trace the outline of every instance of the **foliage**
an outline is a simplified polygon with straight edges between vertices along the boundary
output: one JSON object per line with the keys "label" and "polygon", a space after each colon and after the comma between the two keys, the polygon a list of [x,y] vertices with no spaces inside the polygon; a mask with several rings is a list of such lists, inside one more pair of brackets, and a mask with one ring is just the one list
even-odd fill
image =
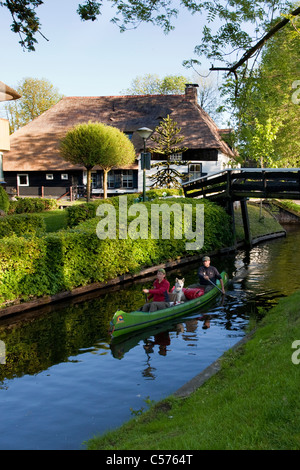
{"label": "foliage", "polygon": [[[96,217],[97,208],[102,204],[111,203],[117,210],[119,206],[119,196],[114,196],[116,197],[111,197],[105,200],[95,200],[88,203],[81,204],[77,205],[73,205],[66,208],[67,216],[67,223],[68,227],[72,228],[84,221]],[[146,192],[147,198],[148,200],[152,200],[157,199],[164,196],[172,196],[180,194],[182,195],[183,191],[179,191],[178,189],[153,189]],[[139,202],[139,194],[133,194],[126,194],[128,206],[136,202]]]}
{"label": "foliage", "polygon": [[[96,234],[96,228],[100,218],[93,218],[85,221],[72,229],[62,230],[56,233],[48,233],[41,237],[34,236],[26,238],[22,236],[17,237],[3,238],[0,245],[0,302],[5,302],[17,299],[27,300],[34,296],[52,295],[66,290],[96,282],[103,282],[129,272],[134,273],[139,272],[143,267],[152,266],[177,257],[191,255],[199,252],[187,251],[185,235],[180,239],[174,239],[174,218],[170,217],[171,233],[170,239],[155,239],[150,236],[146,239],[129,237],[122,239],[99,239]],[[148,210],[148,217],[151,218],[151,204],[158,203],[171,204],[191,204],[193,211],[193,223],[195,223],[196,205],[205,203],[205,237],[203,251],[208,252],[231,244],[232,239],[230,218],[222,208],[208,201],[201,201],[184,199],[165,199],[144,203]],[[117,220],[119,220],[118,199],[112,201],[116,210]],[[150,220],[148,226],[149,231],[151,227]]]}
{"label": "foliage", "polygon": [[7,8],[11,14],[13,21],[11,27],[12,31],[19,34],[20,38],[20,43],[23,48],[31,51],[35,50],[34,46],[37,42],[35,35],[40,29],[40,24],[39,19],[34,11],[38,6],[44,4],[43,0],[26,0],[24,1],[1,1],[0,6],[3,6]]}
{"label": "foliage", "polygon": [[18,197],[15,201],[10,201],[9,214],[35,213],[39,212],[43,212],[43,211],[56,209],[58,206],[58,201],[54,199],[38,198],[22,198]]}
{"label": "foliage", "polygon": [[[298,167],[300,160],[300,141],[298,129],[300,122],[299,104],[293,100],[294,91],[293,86],[297,84],[300,72],[299,58],[300,35],[292,25],[288,25],[268,41],[264,48],[259,65],[250,72],[241,71],[238,75],[241,85],[239,94],[235,97],[235,82],[229,79],[223,92],[228,93],[229,99],[227,103],[234,113],[237,129],[238,150],[245,163],[254,160],[259,161],[262,156],[266,166]],[[295,21],[295,25],[300,25],[300,17]]]}
{"label": "foliage", "polygon": [[246,139],[239,144],[239,149],[245,159],[248,161],[254,160],[261,167],[271,167],[275,166],[279,159],[280,161],[280,156],[276,150],[276,142],[277,134],[282,124],[279,122],[273,122],[272,118],[269,117],[265,123],[260,123],[256,117],[254,120],[254,125],[252,128],[248,127],[244,132],[244,139]]}
{"label": "foliage", "polygon": [[137,76],[133,81],[132,79],[131,87],[120,93],[130,95],[144,95],[161,94],[165,95],[174,94],[183,94],[185,89],[185,84],[189,82],[189,79],[183,76],[169,75],[166,76],[161,79],[157,74],[147,74],[143,76]]}
{"label": "foliage", "polygon": [[[87,203],[78,205],[74,205],[66,208],[67,216],[67,223],[68,227],[73,227],[86,220],[95,217],[98,204],[94,202],[91,202]],[[108,199],[107,202],[110,202],[110,199]]]}
{"label": "foliage", "polygon": [[18,215],[10,215],[0,219],[0,238],[6,237],[10,237],[15,234],[15,235],[19,236],[42,234],[45,230],[45,224],[42,216],[38,214],[22,214]]}
{"label": "foliage", "polygon": [[[122,32],[128,28],[137,27],[140,23],[144,22],[159,26],[167,33],[174,29],[173,21],[179,14],[179,6],[194,14],[199,14],[203,27],[199,40],[200,45],[195,47],[196,53],[207,57],[226,61],[229,46],[234,52],[246,50],[253,42],[252,32],[249,28],[249,24],[253,26],[256,37],[260,37],[270,25],[275,17],[280,13],[289,13],[290,2],[286,0],[280,0],[276,2],[272,0],[236,0],[228,2],[223,0],[199,2],[181,0],[178,6],[170,0],[159,0],[154,2],[150,0],[138,1],[116,0],[112,2],[115,9],[111,21],[119,27]],[[12,30],[20,35],[20,43],[25,49],[35,50],[36,34],[41,32],[39,18],[34,10],[45,2],[41,0],[20,0],[12,2],[7,0],[0,2],[0,6],[8,8],[13,19]],[[95,0],[87,0],[82,4],[80,4],[77,11],[82,20],[94,20],[101,14],[102,4]]]}
{"label": "foliage", "polygon": [[[177,123],[171,119],[169,115],[156,127],[154,134],[150,138],[155,144],[155,146],[151,148],[151,152],[161,155],[162,159],[167,161],[153,163],[151,167],[157,167],[158,171],[149,178],[153,181],[152,187],[163,187],[170,188],[174,187],[177,188],[181,186],[179,179],[184,176],[171,166],[175,165],[180,165],[185,164],[181,161],[171,161],[170,159],[171,155],[184,152],[188,149],[179,145],[184,141],[184,136],[179,136],[181,129],[177,125]],[[158,170],[161,165],[162,169]]]}
{"label": "foliage", "polygon": [[104,173],[103,185],[104,191],[104,198],[107,198],[107,174],[110,169],[128,165],[133,163],[135,159],[135,150],[133,145],[125,134],[118,129],[98,122],[93,122],[89,121],[88,123],[83,123],[73,127],[60,142],[60,152],[63,158],[71,163],[83,165],[87,170],[87,203],[90,199],[91,181],[91,170],[96,165],[100,167]]}
{"label": "foliage", "polygon": [[3,302],[20,298],[23,299],[28,299],[33,296],[39,296],[49,293],[49,276],[53,271],[53,267],[47,267],[45,239],[35,237],[27,238],[14,236],[9,238],[2,238],[0,246],[0,262],[1,266],[0,279],[0,301]]}
{"label": "foliage", "polygon": [[59,101],[62,97],[62,96],[49,80],[28,77],[23,79],[16,89],[16,90],[21,96],[21,98],[5,105],[9,121],[11,134],[34,119],[49,109]]}
{"label": "foliage", "polygon": [[7,213],[9,209],[10,203],[8,195],[0,183],[0,210],[2,210]]}

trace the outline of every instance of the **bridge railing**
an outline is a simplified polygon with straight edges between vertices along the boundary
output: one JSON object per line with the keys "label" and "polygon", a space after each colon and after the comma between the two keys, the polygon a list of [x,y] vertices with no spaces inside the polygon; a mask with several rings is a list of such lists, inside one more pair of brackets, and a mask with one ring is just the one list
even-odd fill
{"label": "bridge railing", "polygon": [[300,199],[300,168],[291,168],[287,169],[281,168],[276,169],[252,168],[240,169],[228,169],[193,180],[183,184],[183,187],[186,197],[207,197],[216,199],[221,198],[228,198],[232,200],[237,200],[249,197],[266,198],[293,199]]}

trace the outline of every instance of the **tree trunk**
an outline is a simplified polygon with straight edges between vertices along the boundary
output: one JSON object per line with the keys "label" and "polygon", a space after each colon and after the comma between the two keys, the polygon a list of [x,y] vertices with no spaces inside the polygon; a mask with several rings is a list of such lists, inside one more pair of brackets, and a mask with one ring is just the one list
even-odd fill
{"label": "tree trunk", "polygon": [[87,196],[86,198],[88,203],[90,201],[91,191],[91,172],[92,168],[86,168],[87,170]]}
{"label": "tree trunk", "polygon": [[107,175],[109,170],[105,169],[103,169],[103,196],[105,200],[107,197]]}

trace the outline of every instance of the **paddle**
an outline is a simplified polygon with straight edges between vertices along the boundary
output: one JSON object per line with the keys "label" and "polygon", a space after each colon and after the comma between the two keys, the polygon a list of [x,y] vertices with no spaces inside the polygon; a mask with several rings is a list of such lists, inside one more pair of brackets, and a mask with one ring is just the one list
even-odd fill
{"label": "paddle", "polygon": [[210,281],[212,280],[208,278],[207,280],[223,294],[221,295],[227,295],[227,296],[232,298],[235,299],[236,299],[235,297],[230,295],[230,294],[227,293],[222,291],[213,281]]}

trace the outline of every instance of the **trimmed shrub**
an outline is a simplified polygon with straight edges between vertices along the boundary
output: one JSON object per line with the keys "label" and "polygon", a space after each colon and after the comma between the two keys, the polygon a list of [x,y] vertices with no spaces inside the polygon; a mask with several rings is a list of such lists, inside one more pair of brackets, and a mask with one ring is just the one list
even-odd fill
{"label": "trimmed shrub", "polygon": [[[94,218],[96,216],[96,212],[99,205],[108,203],[113,205],[117,210],[119,206],[119,196],[115,196],[109,198],[96,201],[92,201],[78,205],[74,205],[66,208],[68,214],[67,219],[67,225],[71,228],[76,226],[86,220]],[[177,189],[155,189],[147,191],[146,195],[149,200],[154,200],[165,196],[183,195],[183,190]],[[142,196],[136,192],[132,194],[126,194],[128,206],[134,203],[141,201]]]}
{"label": "trimmed shrub", "polygon": [[67,216],[67,223],[68,227],[73,227],[88,219],[91,219],[95,217],[98,204],[97,204],[93,202],[89,202],[91,203],[86,203],[78,205],[74,205],[66,208]]}
{"label": "trimmed shrub", "polygon": [[[66,208],[67,214],[67,223],[68,227],[72,228],[85,221],[96,217],[96,212],[99,205],[106,204],[111,204],[118,209],[119,205],[119,196],[114,196],[116,197],[112,197],[95,201],[92,201],[88,203],[82,203],[84,204],[70,206]],[[136,201],[138,194],[127,194],[128,205],[130,205]]]}
{"label": "trimmed shrub", "polygon": [[28,239],[14,236],[10,238],[2,238],[0,245],[0,257],[1,261],[0,278],[0,301],[3,302],[18,299],[27,300],[34,296],[41,296],[49,293],[49,281],[47,273],[49,268],[45,264],[46,243],[44,239],[33,237]]}
{"label": "trimmed shrub", "polygon": [[2,210],[6,213],[7,213],[9,209],[10,203],[8,195],[0,183],[0,210]]}
{"label": "trimmed shrub", "polygon": [[[224,209],[206,200],[176,199],[157,200],[145,203],[148,214],[148,238],[119,238],[118,233],[119,207],[117,198],[108,200],[115,204],[117,227],[115,239],[99,239],[96,233],[97,224],[101,221],[98,217],[86,220],[74,228],[44,235],[40,238],[35,236],[29,238],[19,237],[3,238],[0,247],[0,302],[15,299],[25,300],[33,296],[40,296],[57,293],[96,282],[104,282],[126,273],[137,273],[144,267],[156,265],[162,262],[202,252],[208,252],[231,244],[232,240],[230,218],[226,213]],[[193,208],[193,229],[195,229],[195,217],[197,204],[204,204],[205,210],[204,231],[204,245],[201,250],[187,251],[186,244],[187,240],[184,236],[180,239],[174,239],[174,218],[170,216],[170,239],[151,239],[151,204],[180,204],[183,213],[183,204],[190,204]],[[137,222],[137,217],[128,217],[128,223]]]}
{"label": "trimmed shrub", "polygon": [[17,198],[17,201],[10,201],[9,214],[13,214],[34,213],[43,212],[43,211],[56,209],[58,207],[58,203],[56,199],[33,198]]}
{"label": "trimmed shrub", "polygon": [[17,215],[10,215],[0,219],[0,238],[6,237],[10,237],[13,235],[21,236],[28,235],[35,235],[44,233],[46,228],[45,223],[41,215],[35,214],[19,214]]}

